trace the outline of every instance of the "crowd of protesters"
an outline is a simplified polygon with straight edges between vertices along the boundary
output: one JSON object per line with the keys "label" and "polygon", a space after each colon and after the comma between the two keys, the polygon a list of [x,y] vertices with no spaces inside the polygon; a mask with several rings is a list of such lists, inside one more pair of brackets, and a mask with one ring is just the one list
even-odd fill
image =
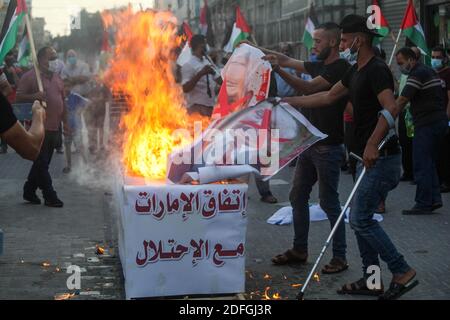
{"label": "crowd of protesters", "polygon": [[[30,104],[40,100],[45,108],[45,119],[43,123],[45,134],[38,156],[32,159],[33,163],[26,181],[23,187],[23,199],[32,204],[41,204],[41,200],[36,192],[39,188],[42,192],[45,205],[51,207],[63,207],[64,203],[59,198],[54,189],[49,169],[54,152],[65,153],[66,164],[62,172],[69,173],[72,167],[72,151],[84,155],[87,151],[91,154],[104,153],[103,129],[105,117],[106,103],[110,98],[109,90],[104,86],[95,74],[95,69],[80,59],[74,50],[67,51],[64,60],[59,58],[54,48],[48,46],[40,49],[37,53],[37,58],[43,90],[39,90],[35,68],[30,67],[19,67],[17,61],[17,50],[11,50],[6,57],[1,72],[2,78],[0,82],[2,94],[10,105],[19,104]],[[1,148],[0,152],[4,154],[8,152],[8,144],[13,143],[2,134]],[[36,126],[39,122],[34,119],[29,119],[22,122],[25,128]],[[87,146],[83,145],[82,129],[84,124],[87,130]],[[2,105],[3,112],[7,107]]]}
{"label": "crowd of protesters", "polygon": [[[341,171],[348,169],[355,179],[365,166],[368,170],[353,199],[350,215],[350,224],[355,233],[363,265],[363,278],[343,286],[338,293],[376,295],[383,299],[395,299],[417,285],[416,272],[408,263],[379,224],[372,219],[375,212],[386,213],[385,202],[389,192],[396,188],[400,181],[409,181],[417,185],[414,207],[402,211],[403,215],[429,215],[444,206],[441,193],[450,192],[450,72],[448,51],[441,47],[434,47],[431,53],[431,66],[427,66],[419,49],[414,47],[404,47],[394,53],[399,73],[386,63],[384,50],[373,46],[373,39],[379,36],[375,30],[367,29],[366,18],[356,15],[347,15],[340,24],[329,22],[317,26],[313,36],[314,43],[310,61],[294,60],[292,45],[281,44],[279,52],[260,48],[274,68],[269,96],[277,96],[299,110],[314,125],[328,137],[302,153],[297,160],[289,198],[293,209],[294,240],[292,248],[271,258],[275,265],[306,263],[308,257],[309,199],[313,186],[318,183],[320,205],[327,215],[333,229],[341,210],[338,190]],[[45,47],[38,50],[37,57],[44,91],[39,90],[35,69],[25,70],[17,66],[17,52],[13,50],[6,56],[0,79],[0,87],[2,103],[0,130],[2,140],[1,153],[7,153],[7,142],[24,156],[34,161],[23,188],[23,198],[34,205],[42,203],[35,191],[41,189],[45,206],[62,207],[63,203],[54,190],[49,168],[54,152],[65,145],[66,165],[63,172],[70,173],[72,166],[72,149],[84,153],[82,127],[87,126],[89,154],[103,153],[103,129],[106,102],[110,97],[110,92],[96,77],[91,67],[80,59],[74,50],[67,51],[64,63],[52,47]],[[219,70],[229,56],[217,63],[217,57],[210,58],[205,36],[195,34],[190,41],[192,56],[179,70],[178,79],[185,95],[188,111],[210,117],[217,100],[217,93],[222,81]],[[325,274],[339,273],[348,269],[345,224],[341,222],[333,239],[333,259],[321,270]],[[367,287],[367,271],[368,266],[380,264],[380,258],[387,263],[393,277],[388,289]],[[20,103],[33,103],[33,121],[27,134],[14,118],[11,108],[2,108],[8,99],[9,104]],[[256,178],[256,182],[262,201],[269,203],[278,202],[270,190],[269,183]],[[29,147],[30,152],[23,152],[23,146],[11,141],[11,136],[20,137]],[[349,153],[359,156],[363,161],[358,163]],[[378,145],[384,140],[384,147],[378,151]],[[40,101],[46,106],[45,113],[40,103],[35,101]]]}
{"label": "crowd of protesters", "polygon": [[[355,179],[365,166],[368,170],[355,195],[351,206],[350,223],[355,232],[363,266],[363,278],[345,285],[337,293],[349,294],[377,295],[381,299],[396,299],[417,285],[416,272],[407,262],[378,223],[372,219],[375,212],[386,213],[385,203],[388,193],[397,187],[399,181],[409,181],[417,185],[414,207],[401,211],[405,215],[431,215],[443,206],[441,193],[449,192],[450,110],[450,72],[448,52],[442,46],[432,49],[431,66],[427,66],[419,48],[406,46],[395,52],[397,67],[387,65],[384,51],[373,45],[373,39],[380,36],[375,30],[368,28],[364,16],[347,15],[340,25],[332,22],[322,24],[314,30],[311,61],[297,60],[291,57],[292,48],[285,44],[280,44],[280,52],[259,48],[266,54],[265,59],[271,62],[274,75],[276,95],[295,107],[316,127],[329,136],[298,156],[289,199],[293,210],[294,239],[292,248],[272,258],[275,265],[306,263],[308,257],[309,197],[313,186],[318,182],[320,205],[327,215],[332,229],[341,211],[338,190],[341,170],[349,170]],[[187,97],[189,111],[210,115],[215,104],[212,86],[215,72],[206,58],[206,38],[198,35],[191,42],[193,57],[181,69],[183,89]],[[347,269],[345,229],[343,221],[333,239],[333,258],[321,271],[325,274],[339,273]],[[367,267],[379,264],[379,258],[385,261],[393,275],[389,288],[369,288],[367,284]],[[357,162],[349,153],[360,157],[363,162]],[[384,138],[386,144],[378,151],[378,146]],[[261,193],[263,201],[269,202]]]}

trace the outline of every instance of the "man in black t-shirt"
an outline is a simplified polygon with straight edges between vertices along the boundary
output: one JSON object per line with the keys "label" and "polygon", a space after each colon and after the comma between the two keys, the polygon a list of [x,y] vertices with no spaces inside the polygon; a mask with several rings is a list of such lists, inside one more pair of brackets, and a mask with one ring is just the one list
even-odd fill
{"label": "man in black t-shirt", "polygon": [[[328,136],[303,152],[298,158],[290,193],[290,200],[293,210],[294,234],[293,248],[272,258],[272,262],[278,265],[292,263],[306,263],[308,250],[309,217],[309,198],[313,187],[318,181],[321,207],[326,213],[333,229],[341,210],[338,191],[341,164],[344,157],[343,140],[344,136],[343,121],[343,114],[348,98],[343,97],[328,107],[320,109],[302,109],[301,111],[312,124]],[[336,23],[325,23],[317,27],[313,35],[314,45],[312,51],[317,56],[318,62],[305,62],[293,59],[281,54],[269,51],[265,58],[271,62],[276,72],[291,86],[299,93],[308,95],[327,90],[340,80],[343,74],[349,69],[350,65],[347,61],[339,58],[340,28]],[[345,224],[341,221],[333,241],[333,257],[321,272],[329,274],[341,272],[347,269],[346,252]],[[283,67],[295,69],[298,74],[302,73],[311,75],[312,80],[306,81],[286,71]]]}
{"label": "man in black t-shirt", "polygon": [[[442,46],[438,46],[432,49],[432,61],[433,67],[436,71],[441,79],[446,109],[447,117],[450,123],[450,71],[449,60],[443,47]],[[439,149],[438,168],[438,172],[441,185],[440,190],[441,193],[446,193],[450,192],[450,131],[449,129]]]}
{"label": "man in black t-shirt", "polygon": [[442,86],[442,82],[437,73],[431,68],[423,64],[416,60],[414,52],[409,48],[406,47],[399,50],[396,55],[397,63],[403,73],[408,75],[407,81],[398,99],[400,104],[406,105],[409,102],[414,124],[413,151],[413,162],[414,178],[417,185],[415,201],[416,203],[412,209],[403,211],[404,215],[430,214],[435,210],[442,207],[442,200],[440,192],[440,185],[436,165],[438,158],[439,148],[445,135],[448,125],[448,119],[446,113],[446,102]]}
{"label": "man in black t-shirt", "polygon": [[44,137],[44,127],[45,111],[37,100],[33,105],[33,115],[31,128],[27,131],[23,128],[17,120],[13,112],[11,105],[5,96],[0,93],[0,137],[6,141],[19,155],[28,160],[35,160],[39,153]]}
{"label": "man in black t-shirt", "polygon": [[[367,170],[361,181],[352,201],[350,215],[350,223],[355,232],[363,266],[363,277],[353,283],[344,285],[337,293],[344,294],[356,294],[379,295],[379,299],[396,299],[418,284],[415,278],[416,272],[408,265],[379,224],[373,218],[373,214],[381,200],[386,197],[387,193],[396,187],[399,181],[401,172],[401,151],[395,136],[388,141],[382,150],[378,152],[378,145],[385,135],[395,127],[394,119],[402,109],[397,106],[393,93],[394,84],[391,72],[383,60],[374,56],[372,45],[373,38],[379,34],[368,28],[366,18],[352,14],[345,17],[341,23],[342,30],[341,45],[344,56],[357,61],[337,84],[332,87],[330,91],[308,96],[286,98],[282,99],[295,107],[306,107],[315,108],[329,106],[345,96],[349,96],[353,107],[354,124],[355,128],[354,143],[356,153],[363,155],[364,165]],[[379,278],[375,284],[369,280],[368,271],[380,266],[379,257],[386,262],[393,275],[389,288],[385,293]],[[362,172],[361,163],[357,171]]]}

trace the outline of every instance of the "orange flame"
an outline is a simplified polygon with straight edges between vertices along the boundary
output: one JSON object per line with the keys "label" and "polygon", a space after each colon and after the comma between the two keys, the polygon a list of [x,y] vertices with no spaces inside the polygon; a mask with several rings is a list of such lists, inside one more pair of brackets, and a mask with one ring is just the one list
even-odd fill
{"label": "orange flame", "polygon": [[314,280],[318,282],[320,282],[320,278],[318,273],[315,273],[313,277]]}
{"label": "orange flame", "polygon": [[66,300],[70,299],[76,295],[73,293],[63,293],[65,294],[60,294],[55,296],[54,299],[57,300]]}
{"label": "orange flame", "polygon": [[113,91],[123,93],[127,98],[130,111],[121,118],[121,127],[124,131],[122,152],[122,160],[128,174],[154,179],[164,179],[166,174],[168,156],[174,149],[185,145],[191,141],[188,137],[172,135],[176,129],[190,129],[193,125],[193,121],[200,117],[189,117],[186,110],[181,86],[176,83],[174,75],[175,62],[175,50],[181,43],[182,39],[176,35],[177,29],[175,16],[169,12],[159,12],[149,11],[136,13],[130,8],[117,13],[112,19],[109,15],[104,16],[104,21],[107,26],[113,20],[117,29],[115,40],[115,50],[106,78]]}
{"label": "orange flame", "polygon": [[261,299],[264,300],[280,300],[281,298],[280,294],[278,293],[274,293],[271,297],[269,293],[270,287],[266,287],[263,295]]}

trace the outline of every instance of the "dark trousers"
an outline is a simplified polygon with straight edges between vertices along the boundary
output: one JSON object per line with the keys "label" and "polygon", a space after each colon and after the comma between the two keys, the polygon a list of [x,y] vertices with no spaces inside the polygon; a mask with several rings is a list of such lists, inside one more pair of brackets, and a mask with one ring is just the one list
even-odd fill
{"label": "dark trousers", "polygon": [[[309,204],[310,194],[315,183],[319,182],[319,193],[320,205],[327,215],[332,228],[334,226],[341,211],[338,191],[341,161],[344,154],[344,149],[342,145],[314,145],[301,154],[298,158],[290,194],[290,200],[293,210],[293,220],[295,237],[293,247],[299,251],[306,251],[308,247],[308,238],[310,221]],[[345,225],[342,220],[333,239],[333,256],[345,259],[346,255],[346,248]]]}
{"label": "dark trousers", "polygon": [[1,139],[0,140],[0,145],[3,150],[7,150],[8,146],[5,140]]}
{"label": "dark trousers", "polygon": [[437,162],[439,151],[439,147],[446,132],[448,124],[447,120],[437,122],[421,127],[416,127],[413,140],[413,152],[414,178],[417,185],[415,201],[416,201],[416,207],[422,209],[429,209],[436,204],[442,204],[442,200],[440,192],[440,185],[437,172]]}
{"label": "dark trousers", "polygon": [[412,142],[413,139],[407,136],[407,133],[405,121],[405,112],[407,111],[402,111],[399,117],[398,127],[399,135],[399,141],[402,148],[402,161],[403,175],[406,177],[413,178],[413,155],[412,147],[413,143]]}
{"label": "dark trousers", "polygon": [[57,131],[46,131],[44,140],[38,158],[34,162],[29,173],[28,178],[24,186],[24,192],[35,192],[38,188],[42,190],[43,196],[46,200],[56,196],[56,193],[53,188],[52,184],[52,180],[49,171],[49,167],[55,148],[57,148],[59,141],[59,137],[60,133]]}
{"label": "dark trousers", "polygon": [[438,170],[439,180],[441,184],[445,184],[450,187],[450,130],[447,130],[447,133],[444,138],[439,148],[438,165]]}
{"label": "dark trousers", "polygon": [[264,197],[272,195],[271,191],[270,190],[270,184],[269,180],[265,181],[262,180],[262,178],[255,175],[255,183],[259,193],[261,197]]}

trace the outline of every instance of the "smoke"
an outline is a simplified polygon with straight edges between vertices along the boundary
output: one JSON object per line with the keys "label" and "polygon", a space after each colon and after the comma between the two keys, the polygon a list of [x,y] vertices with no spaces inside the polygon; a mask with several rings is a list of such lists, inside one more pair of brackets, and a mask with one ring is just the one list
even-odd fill
{"label": "smoke", "polygon": [[65,153],[71,152],[71,160],[72,164],[70,173],[67,175],[70,181],[79,185],[94,189],[102,190],[106,192],[112,191],[113,185],[117,174],[120,174],[121,148],[115,141],[112,130],[110,130],[110,104],[107,102],[104,125],[103,129],[104,135],[103,141],[100,141],[99,133],[96,137],[97,139],[97,147],[95,152],[90,152],[89,147],[91,141],[93,137],[89,137],[85,117],[82,117],[82,126],[80,130],[81,134],[81,146],[74,147],[72,144],[71,150],[65,150]]}

